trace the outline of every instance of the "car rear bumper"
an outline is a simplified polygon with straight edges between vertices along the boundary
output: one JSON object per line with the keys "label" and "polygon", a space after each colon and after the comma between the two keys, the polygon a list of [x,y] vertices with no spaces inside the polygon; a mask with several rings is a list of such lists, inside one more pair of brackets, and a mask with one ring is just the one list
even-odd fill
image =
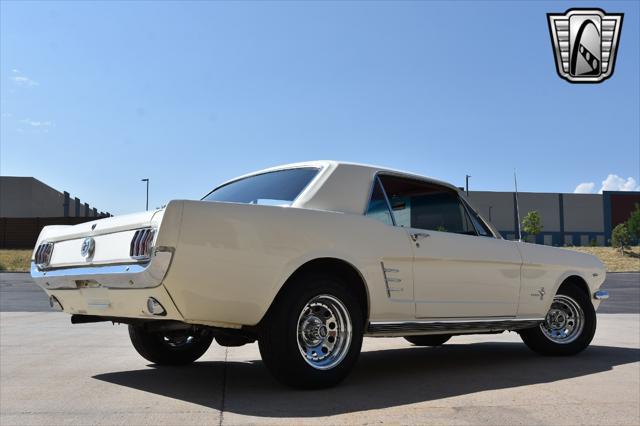
{"label": "car rear bumper", "polygon": [[45,290],[64,289],[75,289],[94,286],[109,288],[135,289],[140,288],[151,288],[159,286],[162,282],[169,268],[173,255],[172,251],[156,251],[149,261],[142,263],[134,263],[102,265],[77,266],[40,270],[32,260],[31,267],[31,275],[34,281]]}
{"label": "car rear bumper", "polygon": [[[31,275],[35,283],[42,287],[50,297],[50,303],[53,308],[70,314],[152,319],[167,319],[183,321],[183,317],[162,283],[169,269],[174,251],[156,251],[149,261],[140,263],[78,266],[47,269],[39,269],[35,263],[31,263]],[[163,306],[160,314],[152,312],[153,303],[149,304],[151,298]]]}
{"label": "car rear bumper", "polygon": [[[177,308],[164,286],[159,286],[154,288],[144,289],[113,289],[101,287],[92,287],[73,289],[46,290],[47,294],[52,297],[60,304],[63,311],[70,314],[81,315],[146,319],[159,319],[184,321],[183,317]],[[163,307],[163,313],[155,314],[150,311],[148,302],[151,297]]]}

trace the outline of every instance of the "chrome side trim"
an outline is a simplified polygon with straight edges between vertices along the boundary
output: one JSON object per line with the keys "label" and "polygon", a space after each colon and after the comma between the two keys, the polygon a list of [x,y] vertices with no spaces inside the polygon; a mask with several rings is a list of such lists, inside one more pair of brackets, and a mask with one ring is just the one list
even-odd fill
{"label": "chrome side trim", "polygon": [[429,320],[395,321],[388,322],[382,321],[373,321],[369,323],[366,335],[385,336],[401,336],[427,334],[437,334],[445,332],[458,333],[472,332],[495,331],[515,330],[534,327],[544,321],[544,318],[494,318],[490,319],[452,320]]}
{"label": "chrome side trim", "polygon": [[111,265],[101,265],[60,268],[48,270],[39,270],[35,262],[31,261],[31,276],[36,283],[44,289],[78,289],[78,282],[87,281],[102,287],[111,288],[152,288],[161,284],[170,266],[173,255],[173,250],[169,248],[163,248],[167,251],[160,251],[156,250],[150,261],[143,263]]}
{"label": "chrome side trim", "polygon": [[597,300],[605,300],[609,299],[609,294],[607,291],[603,290],[598,290],[593,294],[593,298]]}
{"label": "chrome side trim", "polygon": [[387,295],[390,299],[391,295],[391,292],[400,291],[404,291],[404,288],[400,287],[401,288],[394,288],[390,286],[390,283],[398,283],[402,281],[400,278],[389,277],[388,274],[395,273],[399,273],[399,269],[391,268],[386,268],[383,262],[380,262],[382,270],[384,282],[385,282],[385,287]]}

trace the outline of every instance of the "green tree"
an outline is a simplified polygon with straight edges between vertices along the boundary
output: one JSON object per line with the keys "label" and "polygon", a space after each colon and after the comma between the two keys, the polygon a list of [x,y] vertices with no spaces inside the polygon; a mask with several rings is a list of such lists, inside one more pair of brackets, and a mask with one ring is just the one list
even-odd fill
{"label": "green tree", "polygon": [[540,233],[543,228],[540,215],[537,211],[530,211],[522,220],[522,230],[529,235],[534,237]]}
{"label": "green tree", "polygon": [[636,203],[635,206],[635,210],[631,214],[626,223],[626,226],[633,242],[637,243],[640,239],[640,204]]}
{"label": "green tree", "polygon": [[613,247],[620,249],[621,254],[624,255],[624,249],[628,248],[631,240],[631,236],[627,227],[625,223],[618,224],[613,230],[611,242]]}

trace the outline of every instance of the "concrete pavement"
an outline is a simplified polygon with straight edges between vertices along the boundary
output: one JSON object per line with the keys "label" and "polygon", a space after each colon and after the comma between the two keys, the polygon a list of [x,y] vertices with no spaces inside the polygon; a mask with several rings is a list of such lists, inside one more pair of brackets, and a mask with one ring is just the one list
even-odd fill
{"label": "concrete pavement", "polygon": [[633,273],[608,273],[602,288],[610,292],[610,298],[599,306],[598,313],[640,313],[640,273],[635,272]]}
{"label": "concrete pavement", "polygon": [[515,333],[454,337],[443,348],[415,348],[402,339],[365,339],[362,355],[352,375],[337,388],[315,391],[295,391],[278,384],[268,373],[261,362],[256,344],[227,349],[214,344],[197,363],[184,367],[155,367],[139,356],[130,343],[126,327],[105,323],[70,325],[69,315],[47,311],[45,294],[30,285],[27,275],[1,274],[0,305],[5,312],[0,313],[0,425],[105,424],[369,424],[378,423],[425,424],[549,424],[560,425],[579,424],[640,425],[640,307],[635,301],[638,275],[610,274],[627,279],[606,282],[613,298],[602,304],[603,308],[613,301],[609,309],[636,313],[618,314],[599,313],[597,334],[591,346],[579,356],[563,358],[541,357],[528,350]]}
{"label": "concrete pavement", "polygon": [[438,348],[415,348],[402,339],[365,339],[364,351],[353,374],[338,388],[316,391],[297,391],[286,388],[274,381],[263,366],[255,344],[227,349],[214,344],[199,362],[187,367],[153,367],[136,353],[129,342],[126,327],[102,323],[71,326],[67,314],[8,312],[0,314],[0,377],[0,424],[83,424],[239,424],[256,423],[279,424],[367,424],[378,423],[433,424],[640,424],[640,314],[600,314],[597,335],[590,348],[578,356],[566,358],[544,358],[529,351],[515,334],[455,337],[445,346]]}

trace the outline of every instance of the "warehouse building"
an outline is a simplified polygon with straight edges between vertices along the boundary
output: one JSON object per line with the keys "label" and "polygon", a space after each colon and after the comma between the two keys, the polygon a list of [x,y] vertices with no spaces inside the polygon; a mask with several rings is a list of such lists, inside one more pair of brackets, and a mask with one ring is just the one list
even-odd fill
{"label": "warehouse building", "polygon": [[[601,194],[576,194],[519,192],[517,198],[521,219],[530,211],[539,211],[544,230],[534,238],[536,243],[557,246],[610,245],[611,231],[616,225],[625,221],[640,201],[640,192],[605,191]],[[16,177],[0,176],[0,247],[32,247],[42,226],[53,224],[75,224],[111,215],[107,212],[100,211],[65,191],[60,192],[32,177]],[[469,198],[474,205],[500,232],[506,239],[518,239],[518,219],[516,207],[516,194],[511,192],[470,191]],[[523,238],[531,240],[524,232]]]}
{"label": "warehouse building", "polygon": [[0,176],[0,248],[32,248],[42,227],[49,225],[71,225],[93,220],[97,218],[110,216],[109,212],[104,212],[83,202],[78,197],[71,197],[70,193],[65,191],[61,192],[32,177]]}
{"label": "warehouse building", "polygon": [[7,218],[59,217],[102,217],[110,215],[92,207],[87,203],[82,203],[80,199],[76,197],[72,198],[67,191],[60,192],[33,177],[0,176],[0,217]]}
{"label": "warehouse building", "polygon": [[[517,197],[521,220],[529,211],[537,211],[540,215],[543,228],[542,232],[535,237],[535,243],[558,246],[609,245],[612,229],[618,224],[626,221],[634,209],[636,204],[640,204],[640,192],[605,191],[601,194],[586,194],[538,193],[518,192]],[[470,191],[469,199],[485,218],[489,219],[506,239],[518,239],[518,222],[516,206],[516,194],[511,192]],[[527,236],[523,232],[523,240]]]}

